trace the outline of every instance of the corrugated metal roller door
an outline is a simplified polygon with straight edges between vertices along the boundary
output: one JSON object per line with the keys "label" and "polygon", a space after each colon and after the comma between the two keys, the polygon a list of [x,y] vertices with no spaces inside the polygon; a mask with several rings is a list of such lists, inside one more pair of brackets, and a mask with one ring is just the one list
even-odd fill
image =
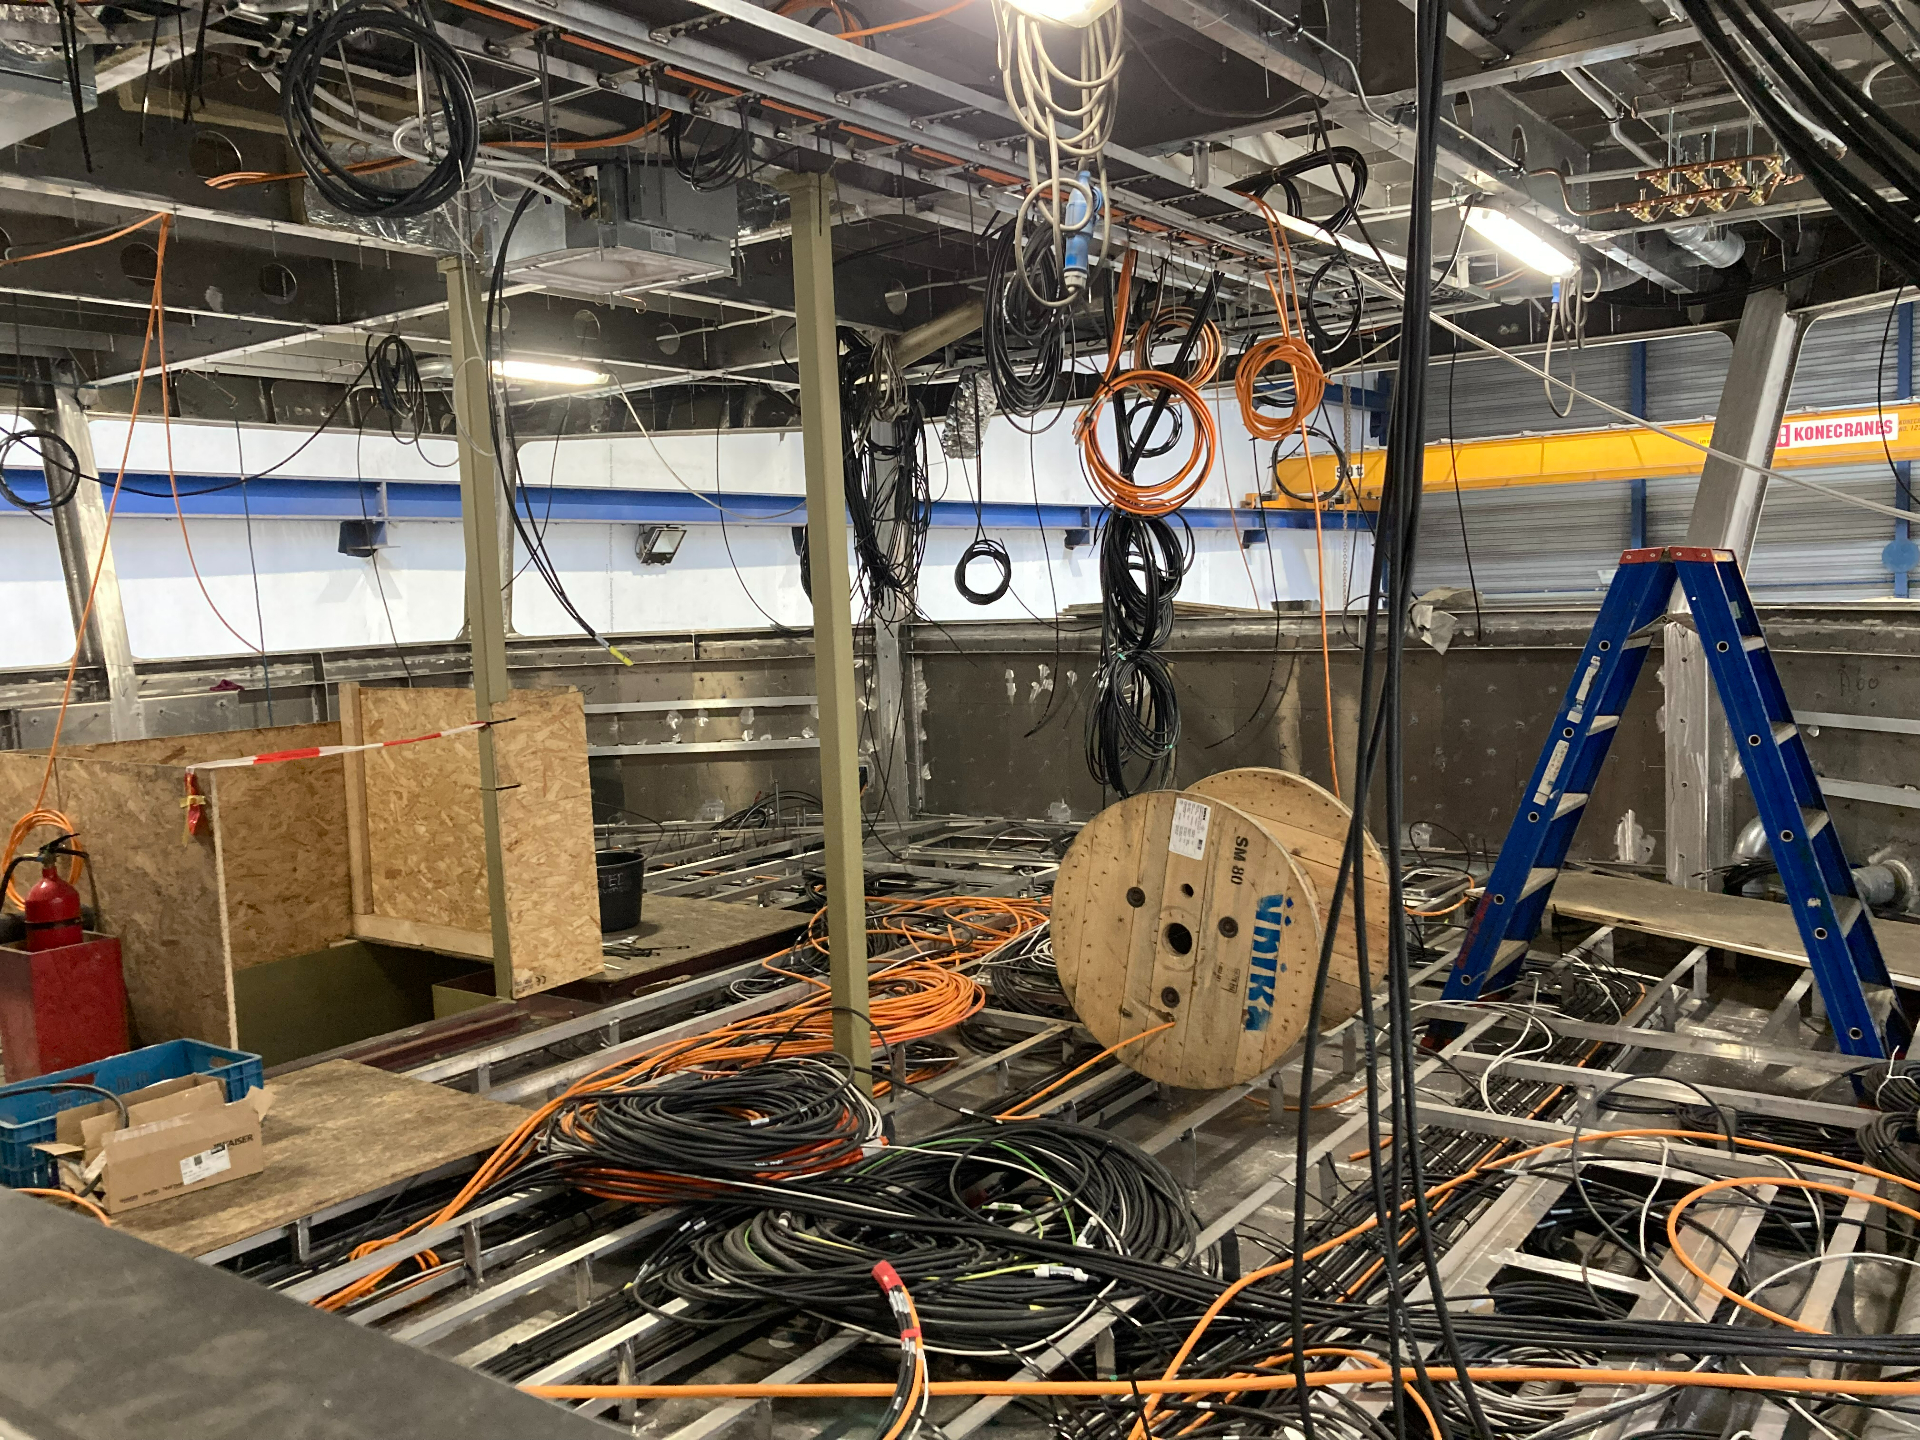
{"label": "corrugated metal roller door", "polygon": [[1880,390],[1889,404],[1898,398],[1897,373],[1898,321],[1889,330],[1890,309],[1815,321],[1803,339],[1787,405],[1789,412],[1859,405],[1871,407],[1876,399],[1875,369],[1879,361]]}
{"label": "corrugated metal roller door", "polygon": [[[1614,416],[1584,401],[1576,400],[1568,417],[1559,417],[1548,403],[1544,382],[1492,357],[1470,360],[1463,357],[1457,366],[1441,361],[1429,369],[1425,430],[1429,441],[1594,428],[1620,423]],[[1617,407],[1627,408],[1629,357],[1627,346],[1611,345],[1570,352],[1556,345],[1551,364],[1551,374]],[[1566,392],[1555,389],[1555,405],[1566,408]],[[1544,364],[1541,355],[1528,355],[1528,362],[1538,368]]]}
{"label": "corrugated metal roller door", "polygon": [[1705,332],[1648,342],[1647,365],[1647,397],[1649,418],[1661,424],[1712,417],[1718,409],[1732,348],[1731,338],[1723,332]]}
{"label": "corrugated metal roller door", "polygon": [[[1416,577],[1417,590],[1470,583],[1467,550],[1471,548],[1472,574],[1482,593],[1489,596],[1598,596],[1630,539],[1629,487],[1621,482],[1462,492],[1458,504],[1450,491],[1430,491],[1424,498]],[[1466,524],[1464,546],[1460,518],[1463,508]]]}
{"label": "corrugated metal roller door", "polygon": [[[1771,604],[1796,599],[1816,601],[1887,597],[1891,594],[1891,576],[1882,563],[1881,552],[1892,537],[1893,519],[1784,481],[1770,481],[1747,580],[1758,598]],[[1650,545],[1683,543],[1698,481],[1687,478],[1648,482],[1648,537]],[[1882,464],[1798,471],[1808,478],[1884,504],[1893,504],[1895,485],[1886,465]]]}

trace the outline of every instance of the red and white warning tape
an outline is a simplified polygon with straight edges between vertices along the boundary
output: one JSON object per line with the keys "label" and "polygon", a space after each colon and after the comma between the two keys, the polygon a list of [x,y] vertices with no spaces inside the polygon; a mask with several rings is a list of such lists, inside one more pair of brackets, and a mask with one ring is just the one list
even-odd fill
{"label": "red and white warning tape", "polygon": [[477,732],[505,722],[497,720],[474,723],[411,737],[357,745],[334,745],[309,747],[201,762],[185,766],[185,796],[180,802],[186,811],[183,840],[191,839],[199,830],[208,797],[199,790],[197,771],[245,767],[363,752],[403,746]]}
{"label": "red and white warning tape", "polygon": [[501,721],[478,722],[412,737],[357,745],[334,745],[307,747],[196,763],[185,767],[189,774],[204,770],[262,765],[294,760],[320,758],[402,746],[477,732]]}

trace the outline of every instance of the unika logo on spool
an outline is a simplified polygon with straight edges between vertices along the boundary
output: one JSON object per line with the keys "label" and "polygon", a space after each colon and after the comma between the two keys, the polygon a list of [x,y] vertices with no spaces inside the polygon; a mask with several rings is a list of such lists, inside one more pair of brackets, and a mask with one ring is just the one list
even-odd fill
{"label": "unika logo on spool", "polygon": [[1277,960],[1281,930],[1292,923],[1291,910],[1294,903],[1292,896],[1270,895],[1259,899],[1253,932],[1244,1028],[1251,1032],[1264,1031],[1270,1022],[1274,988],[1278,973],[1283,973],[1286,967]]}

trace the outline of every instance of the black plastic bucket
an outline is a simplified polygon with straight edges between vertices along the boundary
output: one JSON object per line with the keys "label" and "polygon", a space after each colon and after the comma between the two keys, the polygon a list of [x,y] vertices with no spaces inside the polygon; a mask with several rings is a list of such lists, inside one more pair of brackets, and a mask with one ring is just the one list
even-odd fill
{"label": "black plastic bucket", "polygon": [[638,925],[641,917],[646,857],[638,851],[603,851],[596,854],[601,932],[611,933],[632,929]]}

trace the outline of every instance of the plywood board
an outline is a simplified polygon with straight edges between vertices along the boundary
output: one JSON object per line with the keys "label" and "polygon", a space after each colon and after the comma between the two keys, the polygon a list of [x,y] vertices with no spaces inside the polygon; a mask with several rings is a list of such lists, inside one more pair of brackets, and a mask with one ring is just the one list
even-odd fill
{"label": "plywood board", "polygon": [[1250,816],[1218,800],[1163,790],[1133,797],[1096,814],[1075,839],[1056,875],[1052,913],[1053,949],[1062,984],[1084,1024],[1104,1046],[1148,1036],[1119,1050],[1120,1060],[1151,1079],[1190,1088],[1221,1088],[1250,1079],[1276,1063],[1306,1025],[1321,935],[1311,883],[1277,840]]}
{"label": "plywood board", "polygon": [[[369,880],[373,915],[469,931],[490,931],[480,799],[477,736],[471,734],[367,754],[365,761]],[[373,688],[359,692],[363,743],[406,738],[468,723],[474,719],[471,690]]]}
{"label": "plywood board", "polygon": [[180,1254],[201,1255],[443,1164],[490,1151],[527,1118],[521,1109],[338,1059],[288,1074],[271,1082],[274,1101],[262,1127],[266,1168],[258,1175],[144,1207],[115,1221],[118,1229]]}
{"label": "plywood board", "polygon": [[210,796],[229,958],[234,970],[312,951],[353,935],[343,764],[339,756],[206,772],[200,779]]}
{"label": "plywood board", "polygon": [[[1674,886],[1655,880],[1567,870],[1555,883],[1549,902],[1549,911],[1571,918],[1607,924],[1803,966],[1809,963],[1793,916],[1784,904]],[[1920,988],[1920,927],[1882,921],[1874,927],[1889,971],[1897,986]]]}
{"label": "plywood board", "polygon": [[640,925],[621,937],[630,943],[605,955],[604,967],[594,978],[610,983],[631,982],[653,974],[690,973],[716,967],[737,957],[765,954],[800,934],[809,919],[804,913],[746,904],[678,896],[645,896]]}
{"label": "plywood board", "polygon": [[[1352,810],[1327,790],[1301,775],[1275,769],[1249,767],[1220,772],[1188,787],[1192,793],[1215,796],[1253,815],[1284,846],[1313,882],[1322,921],[1338,881]],[[1361,1000],[1354,903],[1351,886],[1344,900],[1322,1012],[1323,1029],[1341,1023],[1358,1012]],[[1367,947],[1370,973],[1384,977],[1389,946],[1387,874],[1383,855],[1369,834],[1365,862],[1368,903]]]}
{"label": "plywood board", "polygon": [[[124,970],[136,1045],[193,1037],[221,1045],[234,1044],[233,1002],[222,931],[218,872],[213,840],[207,826],[192,840],[183,838],[183,772],[179,767],[62,757],[56,761],[44,803],[70,817],[91,860],[80,887],[84,898],[99,908],[101,929],[121,939]],[[0,814],[21,815],[33,806],[46,762],[41,755],[0,753]]]}
{"label": "plywood board", "polygon": [[513,718],[493,728],[505,886],[515,999],[569,981],[598,975],[603,967],[598,915],[598,888],[583,699],[572,689],[516,690],[495,707],[495,719]]}
{"label": "plywood board", "polygon": [[[506,901],[516,997],[599,974],[602,967],[583,701],[577,690],[518,689],[496,707],[495,747]],[[382,922],[409,922],[423,936],[446,932],[490,937],[476,735],[367,754],[365,816],[372,915]],[[363,743],[406,738],[471,722],[472,694],[464,689],[361,689],[358,698]],[[357,933],[395,943],[413,943],[361,923]]]}

